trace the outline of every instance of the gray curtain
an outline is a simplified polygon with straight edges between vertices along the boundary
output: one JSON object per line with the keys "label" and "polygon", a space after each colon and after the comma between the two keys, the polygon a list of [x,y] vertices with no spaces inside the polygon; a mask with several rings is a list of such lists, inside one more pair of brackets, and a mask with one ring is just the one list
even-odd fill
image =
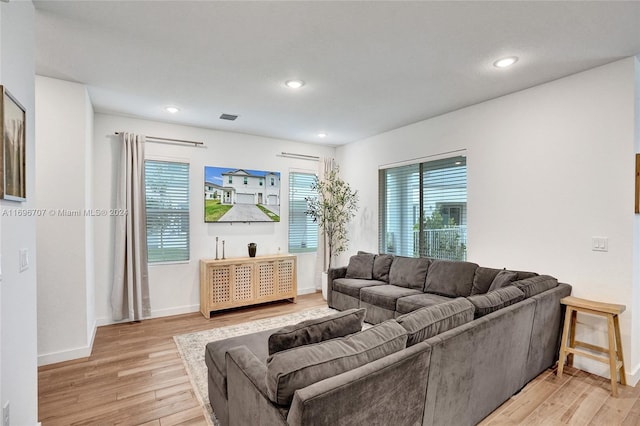
{"label": "gray curtain", "polygon": [[[318,245],[315,272],[315,283],[316,289],[321,289],[321,273],[326,271],[328,263],[328,251],[327,244],[323,230],[318,229]],[[318,164],[318,176],[319,180],[323,180],[328,173],[336,167],[336,162],[334,158],[320,157]]]}
{"label": "gray curtain", "polygon": [[116,208],[127,210],[129,214],[115,217],[115,253],[114,276],[111,299],[114,320],[128,320],[137,321],[151,316],[148,279],[146,226],[145,192],[144,173],[144,148],[145,136],[128,133],[121,133],[121,152],[119,176],[117,190]]}

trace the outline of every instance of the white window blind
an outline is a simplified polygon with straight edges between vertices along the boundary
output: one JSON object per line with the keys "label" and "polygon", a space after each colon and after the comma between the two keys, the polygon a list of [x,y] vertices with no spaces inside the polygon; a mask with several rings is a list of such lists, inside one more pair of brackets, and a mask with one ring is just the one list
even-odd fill
{"label": "white window blind", "polygon": [[145,181],[146,199],[148,259],[149,263],[185,261],[190,259],[189,241],[190,227],[189,196],[189,163],[145,160]]}
{"label": "white window blind", "polygon": [[306,197],[317,197],[317,191],[312,190],[312,186],[315,181],[315,175],[310,173],[291,172],[289,175],[289,253],[310,252],[317,251],[318,239],[318,227],[311,217],[305,213],[307,209]]}
{"label": "white window blind", "polygon": [[420,256],[456,260],[466,260],[467,232],[467,185],[466,158],[460,156],[451,158],[380,170],[379,194],[380,210],[379,238],[380,252],[408,256]]}

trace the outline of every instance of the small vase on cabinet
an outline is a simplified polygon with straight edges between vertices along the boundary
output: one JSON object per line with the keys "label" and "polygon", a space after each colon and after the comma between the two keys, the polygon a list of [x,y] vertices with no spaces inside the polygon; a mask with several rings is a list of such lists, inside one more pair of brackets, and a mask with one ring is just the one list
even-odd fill
{"label": "small vase on cabinet", "polygon": [[249,243],[248,245],[248,249],[249,257],[255,257],[256,255],[257,248],[257,244],[255,243]]}

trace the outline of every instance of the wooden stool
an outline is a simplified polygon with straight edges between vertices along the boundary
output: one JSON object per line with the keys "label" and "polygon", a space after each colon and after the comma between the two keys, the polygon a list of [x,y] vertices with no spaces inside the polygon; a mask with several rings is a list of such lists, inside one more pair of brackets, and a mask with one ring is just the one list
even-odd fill
{"label": "wooden stool", "polygon": [[[574,355],[580,355],[610,365],[612,396],[617,397],[617,373],[620,369],[620,383],[626,386],[626,381],[619,324],[619,315],[626,309],[625,305],[611,304],[592,301],[571,296],[567,296],[559,301],[566,306],[566,312],[558,365],[557,376],[562,377],[565,355],[567,359],[567,365],[572,367]],[[575,340],[576,317],[578,312],[605,317],[608,323],[608,348],[602,347]],[[581,347],[608,355],[608,357],[597,356],[574,348]],[[566,345],[569,337],[569,346]]]}

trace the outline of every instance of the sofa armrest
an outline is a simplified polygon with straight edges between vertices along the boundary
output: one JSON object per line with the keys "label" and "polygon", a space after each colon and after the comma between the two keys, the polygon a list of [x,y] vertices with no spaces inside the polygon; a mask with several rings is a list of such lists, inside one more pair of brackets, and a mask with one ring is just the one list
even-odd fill
{"label": "sofa armrest", "polygon": [[229,350],[226,355],[227,379],[229,418],[229,426],[258,425],[286,425],[285,411],[272,403],[268,397],[265,378],[267,370],[266,366],[245,346],[239,346]]}
{"label": "sofa armrest", "polygon": [[329,307],[334,308],[333,303],[332,296],[332,292],[333,282],[335,279],[342,278],[346,277],[347,267],[340,267],[338,268],[332,268],[328,270],[327,285],[327,302]]}
{"label": "sofa armrest", "polygon": [[409,425],[420,424],[422,420],[426,396],[431,348],[429,344],[422,342],[411,347],[343,373],[312,384],[304,388],[296,390],[287,418],[288,424],[292,426],[312,425],[317,426],[348,425],[368,425],[372,424],[387,425],[398,424]]}

